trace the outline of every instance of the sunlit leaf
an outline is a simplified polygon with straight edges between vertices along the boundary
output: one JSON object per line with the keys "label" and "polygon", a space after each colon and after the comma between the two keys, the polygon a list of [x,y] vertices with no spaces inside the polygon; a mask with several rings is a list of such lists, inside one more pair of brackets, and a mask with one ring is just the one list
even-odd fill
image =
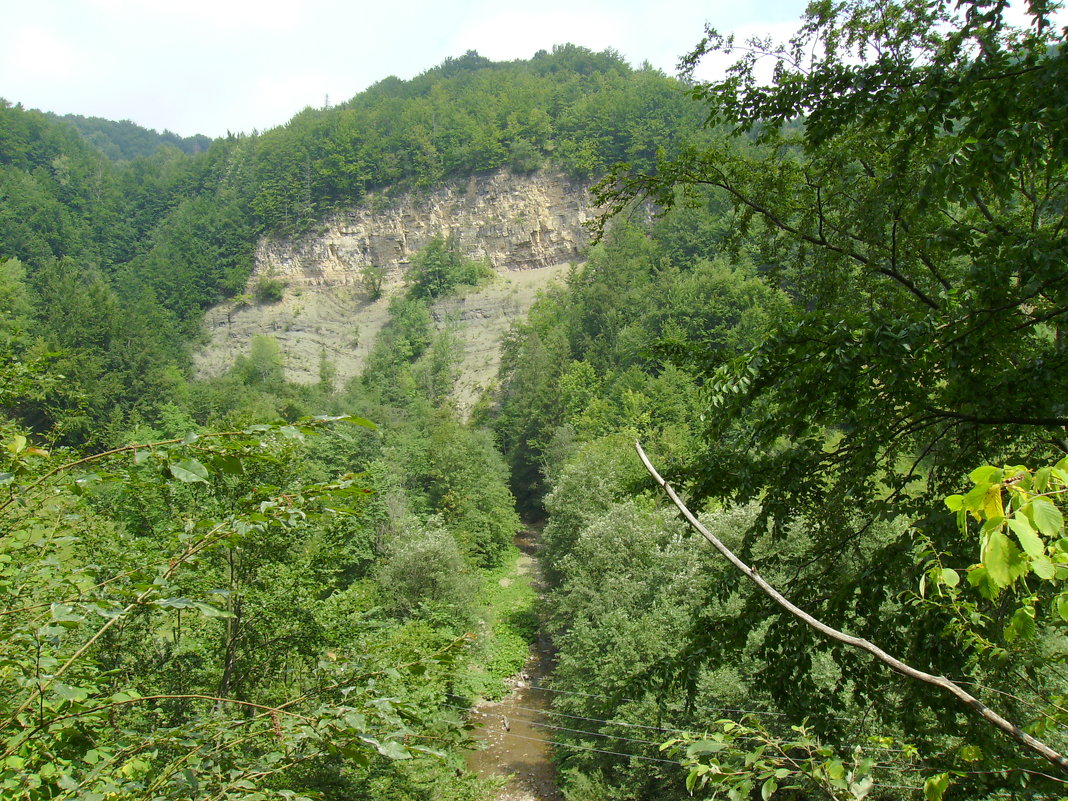
{"label": "sunlit leaf", "polygon": [[179,480],[186,483],[202,482],[207,483],[209,477],[209,473],[206,467],[196,459],[186,459],[179,462],[170,464],[169,469],[172,475]]}

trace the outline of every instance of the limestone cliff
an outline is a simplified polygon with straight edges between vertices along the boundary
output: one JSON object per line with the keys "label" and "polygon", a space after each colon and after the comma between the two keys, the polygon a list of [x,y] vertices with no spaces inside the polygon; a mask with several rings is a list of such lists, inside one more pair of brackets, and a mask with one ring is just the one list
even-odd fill
{"label": "limestone cliff", "polygon": [[576,261],[589,239],[582,225],[591,218],[587,188],[550,172],[520,177],[505,171],[479,176],[423,194],[407,193],[393,200],[381,195],[370,195],[362,205],[328,219],[320,232],[295,240],[263,240],[257,249],[254,279],[264,274],[284,280],[290,288],[351,285],[359,283],[362,268],[371,265],[386,269],[387,283],[399,283],[414,254],[423,249],[434,236],[453,235],[466,256],[487,260],[497,271],[534,269]]}
{"label": "limestone cliff", "polygon": [[[320,356],[325,351],[342,382],[359,373],[381,327],[386,323],[389,298],[403,289],[404,276],[413,256],[435,236],[453,235],[467,256],[487,260],[499,277],[482,289],[438,302],[434,315],[440,326],[450,326],[465,344],[459,391],[460,405],[468,405],[494,376],[499,360],[499,343],[512,321],[524,316],[540,288],[581,258],[590,237],[582,225],[594,216],[586,186],[569,181],[562,175],[544,172],[524,177],[501,171],[423,193],[369,196],[361,205],[328,218],[317,232],[293,239],[264,239],[257,245],[251,287],[264,277],[282,280],[286,287],[282,301],[268,305],[226,303],[208,312],[206,320],[210,342],[196,357],[197,372],[206,377],[224,372],[239,354],[247,353],[250,338],[259,333],[275,337],[281,346],[289,379],[305,382],[317,381]],[[383,297],[372,302],[362,284],[362,272],[370,265],[384,270]]]}

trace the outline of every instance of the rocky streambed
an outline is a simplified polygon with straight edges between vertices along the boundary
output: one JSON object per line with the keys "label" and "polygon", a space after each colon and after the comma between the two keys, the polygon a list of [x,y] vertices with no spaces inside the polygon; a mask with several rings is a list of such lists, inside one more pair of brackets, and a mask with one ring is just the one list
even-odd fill
{"label": "rocky streambed", "polygon": [[[470,753],[467,760],[468,768],[484,777],[497,776],[507,777],[507,782],[494,797],[494,801],[563,801],[557,789],[555,769],[551,759],[549,702],[546,693],[537,689],[552,671],[552,646],[545,634],[539,634],[523,671],[510,680],[511,691],[499,701],[478,703],[471,711],[471,720],[475,725],[472,737],[483,747]],[[521,551],[519,571],[533,573],[534,585],[540,590],[533,532],[527,531],[515,540]]]}

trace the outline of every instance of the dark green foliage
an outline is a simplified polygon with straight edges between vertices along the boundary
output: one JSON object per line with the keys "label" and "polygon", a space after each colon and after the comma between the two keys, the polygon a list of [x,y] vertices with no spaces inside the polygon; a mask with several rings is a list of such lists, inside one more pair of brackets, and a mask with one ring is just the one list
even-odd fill
{"label": "dark green foliage", "polygon": [[[698,505],[753,503],[731,519],[724,537],[805,610],[932,672],[967,677],[1002,711],[1065,748],[1063,724],[1041,711],[1046,698],[1064,695],[1064,676],[1052,664],[1065,628],[1056,615],[1036,638],[1034,610],[1047,608],[1055,591],[1043,582],[1016,583],[1017,597],[962,607],[941,591],[920,601],[914,589],[947,564],[967,565],[981,552],[1001,571],[1023,559],[991,511],[982,534],[963,539],[941,497],[966,490],[966,473],[977,465],[1053,463],[1065,450],[1065,188],[1065,47],[1044,3],[1031,6],[1032,27],[1017,31],[1004,25],[1004,7],[976,3],[812,4],[799,37],[782,49],[755,44],[782,57],[771,86],[762,86],[746,57],[722,81],[693,88],[723,135],[648,169],[626,166],[602,187],[601,198],[637,216],[636,196],[671,208],[647,242],[617,229],[564,292],[546,300],[508,344],[497,427],[519,479],[549,477],[547,548],[559,594],[560,687],[590,694],[558,705],[584,718],[658,724],[648,692],[668,706],[704,695],[706,707],[740,705],[799,724],[806,717],[827,746],[850,750],[870,734],[906,739],[921,747],[924,766],[887,758],[871,792],[890,796],[928,775],[927,798],[940,797],[953,770],[967,797],[1061,797],[1061,787],[1032,772],[1051,770],[929,686],[897,680],[858,653],[832,647],[715,567],[690,583],[698,595],[687,632],[660,620],[632,630],[627,597],[645,598],[642,610],[683,605],[657,571],[656,556],[672,547],[658,543],[641,553],[656,593],[628,570],[629,539],[645,525],[623,504],[635,491],[589,441],[621,426],[610,410],[626,403],[635,372],[679,370],[671,385],[688,400],[667,414],[643,386],[640,397],[660,421],[686,409],[694,427],[639,425],[634,433],[662,449],[659,460]],[[656,767],[606,759],[598,765],[621,794],[651,785]],[[727,257],[742,270],[685,274]],[[653,640],[659,626],[678,633],[686,647]],[[990,598],[991,584],[973,564],[968,579]],[[712,34],[693,57],[725,44]],[[743,669],[748,688],[735,677],[715,687],[731,669]],[[691,725],[714,729],[713,710]],[[578,487],[578,510],[566,499]]]}
{"label": "dark green foliage", "polygon": [[261,303],[275,303],[279,301],[284,297],[285,283],[279,279],[265,277],[261,277],[256,283],[254,287],[254,295],[256,300]]}
{"label": "dark green foliage", "polygon": [[[504,344],[499,402],[493,421],[512,469],[513,487],[519,499],[535,508],[544,490],[543,479],[559,459],[554,453],[567,437],[584,439],[624,428],[658,433],[668,426],[687,431],[698,415],[697,398],[700,365],[682,363],[678,356],[705,342],[724,355],[737,354],[760,342],[777,311],[785,307],[785,297],[759,280],[750,268],[683,256],[673,262],[668,224],[663,220],[653,229],[621,224],[590,255],[588,263],[570,276],[566,292],[549,293],[533,307],[526,323],[515,327]],[[712,252],[717,245],[714,231],[702,246]]]}
{"label": "dark green foliage", "polygon": [[140,157],[150,157],[165,146],[175,147],[190,156],[206,151],[211,143],[211,139],[203,135],[181,137],[167,130],[159,133],[154,130],[144,128],[127,119],[117,122],[97,117],[86,117],[81,115],[67,114],[60,117],[50,114],[77,129],[88,142],[113,161],[127,161]]}
{"label": "dark green foliage", "polygon": [[492,269],[485,263],[466,258],[460,250],[454,237],[436,236],[414,256],[405,277],[410,298],[432,300],[451,293],[457,288],[464,285],[474,286],[494,275]]}

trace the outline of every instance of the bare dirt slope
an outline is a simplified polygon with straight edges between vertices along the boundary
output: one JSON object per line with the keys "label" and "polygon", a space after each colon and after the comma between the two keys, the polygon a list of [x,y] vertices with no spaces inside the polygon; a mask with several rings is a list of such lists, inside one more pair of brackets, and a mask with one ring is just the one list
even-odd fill
{"label": "bare dirt slope", "polygon": [[[289,290],[278,303],[246,305],[224,304],[209,311],[205,320],[209,342],[195,357],[196,372],[202,377],[218,375],[230,368],[236,357],[247,353],[253,335],[273,336],[281,346],[287,378],[309,384],[319,380],[320,355],[324,352],[335,368],[339,384],[359,374],[379,332],[387,320],[389,300],[405,288],[398,282],[386,286],[383,297],[373,302],[357,287],[338,286]],[[497,279],[478,289],[468,289],[435,304],[434,317],[439,328],[452,328],[463,344],[463,356],[456,398],[461,409],[467,409],[495,376],[500,359],[500,343],[513,322],[524,317],[541,289],[566,276],[570,265],[564,264],[530,269],[499,271]]]}

